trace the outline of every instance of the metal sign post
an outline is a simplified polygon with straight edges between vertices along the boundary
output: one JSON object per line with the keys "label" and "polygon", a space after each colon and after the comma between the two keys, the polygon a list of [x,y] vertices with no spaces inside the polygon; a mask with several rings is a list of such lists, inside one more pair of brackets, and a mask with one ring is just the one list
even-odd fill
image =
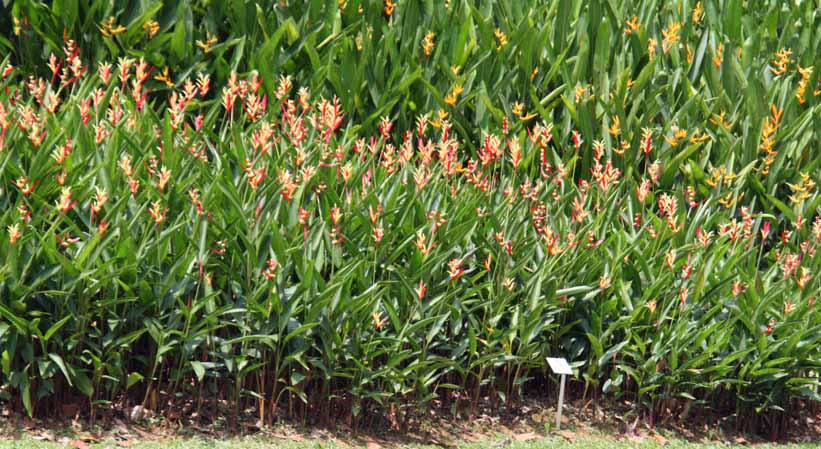
{"label": "metal sign post", "polygon": [[565,387],[565,381],[566,375],[572,375],[573,372],[565,358],[552,358],[548,357],[547,360],[552,372],[561,376],[557,411],[556,418],[556,429],[559,430],[560,428],[563,404]]}

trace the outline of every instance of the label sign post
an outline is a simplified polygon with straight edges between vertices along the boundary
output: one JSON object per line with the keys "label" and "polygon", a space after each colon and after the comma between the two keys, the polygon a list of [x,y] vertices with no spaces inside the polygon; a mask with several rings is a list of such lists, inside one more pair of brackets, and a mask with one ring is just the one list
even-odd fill
{"label": "label sign post", "polygon": [[552,372],[561,376],[556,421],[556,430],[560,429],[564,395],[565,385],[565,379],[566,375],[573,375],[573,372],[565,358],[552,358],[548,357],[547,360]]}

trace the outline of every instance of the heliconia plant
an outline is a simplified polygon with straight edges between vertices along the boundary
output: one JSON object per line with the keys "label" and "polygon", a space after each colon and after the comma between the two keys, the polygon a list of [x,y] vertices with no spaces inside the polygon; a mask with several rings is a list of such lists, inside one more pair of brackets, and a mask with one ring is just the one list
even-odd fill
{"label": "heliconia plant", "polygon": [[[436,401],[450,403],[455,413],[476,414],[481,403],[514,404],[529,390],[548,383],[545,356],[563,355],[577,368],[579,393],[627,402],[647,422],[706,411],[735,416],[737,426],[782,430],[798,405],[819,400],[821,321],[818,309],[821,231],[816,124],[820,109],[806,67],[795,81],[789,50],[780,50],[771,69],[748,80],[767,94],[732,108],[718,72],[705,73],[701,81],[723,106],[712,108],[683,69],[682,39],[693,39],[703,15],[695,9],[684,26],[675,20],[650,37],[636,16],[626,21],[622,51],[639,51],[647,60],[639,72],[598,70],[600,90],[582,82],[557,88],[530,113],[518,102],[498,111],[489,98],[485,107],[500,119],[483,118],[473,137],[457,107],[471,87],[456,82],[434,112],[399,117],[381,113],[370,126],[352,121],[338,97],[317,95],[288,75],[231,72],[219,84],[205,71],[176,78],[143,59],[126,56],[92,65],[73,40],[49,59],[46,78],[22,72],[6,57],[0,65],[0,351],[1,399],[30,415],[46,415],[59,402],[82,403],[93,421],[99,407],[125,403],[163,412],[183,401],[219,413],[227,403],[234,418],[251,406],[263,424],[284,416],[342,417],[355,426],[362,417],[385,413],[397,425]],[[716,47],[712,69],[739,62],[729,45]],[[495,53],[515,43],[500,28],[493,33]],[[425,35],[419,50],[430,57],[443,38]],[[710,42],[709,31],[700,31],[699,65]],[[115,22],[105,32],[117,35]]]}

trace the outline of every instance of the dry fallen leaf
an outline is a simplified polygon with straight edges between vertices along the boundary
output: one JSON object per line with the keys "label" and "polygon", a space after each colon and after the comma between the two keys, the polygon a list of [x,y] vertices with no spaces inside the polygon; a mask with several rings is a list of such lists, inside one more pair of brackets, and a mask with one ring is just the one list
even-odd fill
{"label": "dry fallen leaf", "polygon": [[561,436],[567,440],[571,443],[575,442],[576,437],[575,433],[568,431],[560,430],[556,432],[556,433]]}
{"label": "dry fallen leaf", "polygon": [[69,445],[72,447],[79,449],[89,449],[89,445],[83,441],[81,440],[72,440]]}
{"label": "dry fallen leaf", "polygon": [[539,438],[538,434],[534,432],[526,432],[528,433],[517,434],[513,436],[515,440],[520,442],[533,440]]}
{"label": "dry fallen leaf", "polygon": [[662,436],[658,434],[653,434],[652,436],[653,438],[659,445],[664,446],[668,444],[668,440]]}

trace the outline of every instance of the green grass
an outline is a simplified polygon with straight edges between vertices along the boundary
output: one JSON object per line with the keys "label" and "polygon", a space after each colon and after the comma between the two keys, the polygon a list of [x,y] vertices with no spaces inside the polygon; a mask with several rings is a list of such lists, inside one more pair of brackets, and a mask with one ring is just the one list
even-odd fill
{"label": "green grass", "polygon": [[[548,438],[523,442],[511,442],[503,447],[507,449],[654,449],[658,448],[673,449],[714,449],[731,447],[721,443],[693,443],[680,440],[672,440],[663,445],[653,439],[629,439],[622,441],[606,438],[582,438],[571,443],[560,437]],[[128,448],[133,449],[290,449],[351,448],[351,445],[341,445],[318,441],[286,442],[249,437],[248,438],[207,441],[194,439],[190,440],[174,440],[163,442],[144,442],[128,444]],[[55,443],[46,443],[30,439],[24,439],[13,441],[0,441],[0,449],[55,449],[65,447]],[[754,446],[759,449],[807,449],[820,447],[815,444],[761,444]],[[501,438],[478,443],[460,444],[456,447],[463,449],[486,449],[503,440]],[[440,446],[410,445],[397,446],[385,444],[380,447],[389,447],[413,449],[432,449]],[[90,449],[101,449],[111,447],[117,447],[115,442],[103,442],[90,445]],[[367,445],[353,446],[367,449]]]}

